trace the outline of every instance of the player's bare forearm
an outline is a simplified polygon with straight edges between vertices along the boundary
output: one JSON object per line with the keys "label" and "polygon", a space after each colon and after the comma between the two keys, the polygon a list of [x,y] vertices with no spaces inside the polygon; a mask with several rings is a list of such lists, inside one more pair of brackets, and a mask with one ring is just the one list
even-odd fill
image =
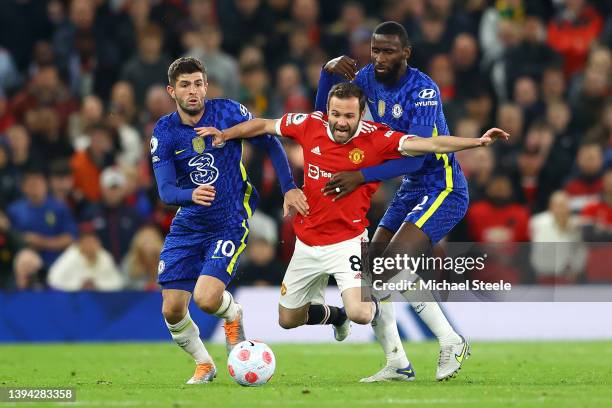
{"label": "player's bare forearm", "polygon": [[198,135],[202,137],[207,136],[213,136],[213,146],[222,146],[227,140],[250,138],[263,134],[277,134],[276,129],[276,119],[266,119],[256,118],[241,123],[222,131],[212,127],[205,127],[195,128]]}
{"label": "player's bare forearm", "polygon": [[499,139],[508,140],[509,134],[502,130],[497,128],[491,128],[481,138],[465,138],[453,136],[439,136],[430,138],[414,137],[404,140],[401,149],[401,154],[412,156],[417,156],[429,153],[434,153],[439,154],[450,153],[478,147],[491,145],[495,140]]}

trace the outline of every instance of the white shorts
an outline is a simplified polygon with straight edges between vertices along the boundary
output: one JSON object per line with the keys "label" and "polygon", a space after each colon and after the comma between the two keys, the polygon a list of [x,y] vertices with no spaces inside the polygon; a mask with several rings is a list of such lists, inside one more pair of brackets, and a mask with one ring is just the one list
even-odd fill
{"label": "white shorts", "polygon": [[316,304],[325,304],[324,291],[328,283],[329,275],[334,276],[341,293],[347,289],[361,286],[361,244],[368,241],[367,230],[360,235],[351,239],[334,244],[321,246],[310,246],[297,239],[294,252],[282,283],[279,304],[287,309],[296,309],[309,303]]}

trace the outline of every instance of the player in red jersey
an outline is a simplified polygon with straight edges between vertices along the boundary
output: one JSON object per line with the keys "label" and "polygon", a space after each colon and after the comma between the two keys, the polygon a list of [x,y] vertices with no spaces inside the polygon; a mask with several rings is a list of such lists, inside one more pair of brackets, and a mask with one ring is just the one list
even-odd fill
{"label": "player in red jersey", "polygon": [[[479,139],[440,136],[435,138],[422,138],[394,131],[384,125],[362,120],[365,108],[365,96],[359,87],[348,82],[334,85],[328,96],[329,117],[321,112],[287,114],[276,120],[254,119],[222,131],[208,127],[195,129],[200,136],[214,135],[213,145],[222,146],[227,140],[252,137],[266,133],[292,138],[304,148],[304,192],[308,206],[298,205],[294,225],[297,238],[294,254],[284,277],[279,304],[279,324],[284,328],[292,328],[307,324],[333,324],[336,340],[343,340],[348,334],[350,321],[360,324],[368,324],[375,318],[378,307],[376,300],[363,302],[361,298],[361,278],[360,267],[361,243],[367,241],[367,215],[372,197],[380,182],[363,184],[351,193],[348,200],[333,201],[332,197],[323,195],[322,190],[334,173],[375,165],[402,155],[415,156],[430,153],[447,153],[491,144],[495,139],[509,137],[503,130],[492,128]],[[323,291],[330,275],[334,277],[341,292],[344,308],[324,305]],[[415,376],[410,366],[404,369],[411,378]]]}

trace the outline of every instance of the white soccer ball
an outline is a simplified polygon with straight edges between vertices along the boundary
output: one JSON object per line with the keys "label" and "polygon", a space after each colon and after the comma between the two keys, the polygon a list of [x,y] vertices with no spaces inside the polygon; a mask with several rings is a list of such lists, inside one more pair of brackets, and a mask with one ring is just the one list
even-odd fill
{"label": "white soccer ball", "polygon": [[228,371],[232,378],[239,384],[245,386],[261,386],[268,382],[274,373],[276,362],[275,357],[271,349],[265,344],[258,341],[246,340],[236,345],[229,354],[228,361]]}

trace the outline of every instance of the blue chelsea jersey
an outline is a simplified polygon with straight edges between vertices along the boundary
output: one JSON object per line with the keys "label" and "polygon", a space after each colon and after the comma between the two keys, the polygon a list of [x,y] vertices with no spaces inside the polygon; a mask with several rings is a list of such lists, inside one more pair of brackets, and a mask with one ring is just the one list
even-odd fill
{"label": "blue chelsea jersey", "polygon": [[[425,137],[450,134],[444,115],[439,90],[434,81],[425,74],[414,68],[408,68],[404,76],[394,86],[386,86],[375,80],[373,64],[369,64],[359,71],[354,82],[362,88],[367,96],[367,101],[369,109],[374,121],[385,124],[395,130]],[[427,154],[420,170],[405,176],[402,188],[415,188],[466,189],[467,183],[459,165],[453,154],[449,154]]]}
{"label": "blue chelsea jersey", "polygon": [[[154,169],[171,161],[176,169],[176,184],[182,189],[192,189],[202,185],[213,185],[216,190],[215,198],[209,207],[193,204],[186,205],[180,208],[172,224],[198,230],[202,227],[221,227],[236,223],[240,223],[251,216],[257,205],[258,193],[249,180],[242,162],[242,140],[230,140],[222,147],[217,148],[212,146],[212,136],[201,138],[195,132],[194,127],[213,127],[223,130],[252,118],[252,114],[242,105],[229,99],[206,99],[204,114],[198,123],[193,126],[183,124],[177,112],[161,117],[156,125],[151,141],[151,154]],[[265,135],[250,140],[256,145],[263,138],[268,138],[273,136]]]}

